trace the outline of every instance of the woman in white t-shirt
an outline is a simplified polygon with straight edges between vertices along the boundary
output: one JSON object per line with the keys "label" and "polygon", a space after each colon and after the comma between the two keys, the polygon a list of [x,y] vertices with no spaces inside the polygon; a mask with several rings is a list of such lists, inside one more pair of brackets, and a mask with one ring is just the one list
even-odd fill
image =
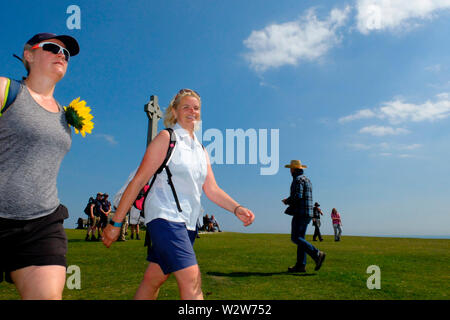
{"label": "woman in white t-shirt", "polygon": [[[203,299],[201,287],[201,276],[193,248],[196,232],[196,223],[201,211],[200,197],[203,191],[212,202],[233,213],[247,226],[253,222],[254,218],[252,211],[240,205],[219,187],[216,182],[207,153],[194,135],[196,124],[200,121],[201,101],[200,96],[195,91],[182,88],[172,100],[166,112],[164,123],[167,127],[172,127],[176,136],[176,143],[169,165],[178,200],[174,196],[173,191],[167,182],[167,174],[164,170],[158,175],[145,201],[145,217],[148,230],[151,236],[152,245],[147,259],[150,263],[134,299],[156,299],[161,286],[173,272],[177,281],[181,299]],[[111,225],[105,229],[103,243],[108,247],[119,237],[120,224],[142,187],[147,183],[164,161],[170,140],[170,133],[166,130],[162,130],[149,145],[135,176],[124,192]]]}

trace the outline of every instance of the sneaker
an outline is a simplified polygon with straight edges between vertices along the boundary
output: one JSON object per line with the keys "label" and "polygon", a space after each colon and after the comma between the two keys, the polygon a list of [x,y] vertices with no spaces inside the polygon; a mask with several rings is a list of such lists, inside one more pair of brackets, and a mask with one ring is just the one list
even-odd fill
{"label": "sneaker", "polygon": [[292,267],[288,267],[288,272],[293,273],[302,273],[306,272],[305,266],[301,265],[301,266],[296,265]]}
{"label": "sneaker", "polygon": [[319,254],[318,256],[315,260],[316,264],[315,271],[318,271],[321,267],[323,263],[323,262],[325,259],[326,254],[324,252],[320,251],[319,250]]}

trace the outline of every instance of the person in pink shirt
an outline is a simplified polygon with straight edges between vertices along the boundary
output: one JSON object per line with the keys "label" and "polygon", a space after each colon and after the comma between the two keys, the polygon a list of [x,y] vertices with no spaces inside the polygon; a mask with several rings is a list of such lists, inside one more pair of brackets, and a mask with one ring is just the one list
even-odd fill
{"label": "person in pink shirt", "polygon": [[333,226],[335,237],[335,241],[340,241],[341,236],[342,232],[342,226],[341,217],[336,208],[333,208],[331,214],[331,215]]}

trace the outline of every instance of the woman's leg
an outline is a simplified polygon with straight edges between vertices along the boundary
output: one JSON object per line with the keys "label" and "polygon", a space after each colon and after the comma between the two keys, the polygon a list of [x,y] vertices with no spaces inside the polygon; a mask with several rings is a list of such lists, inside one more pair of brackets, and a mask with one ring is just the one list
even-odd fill
{"label": "woman's leg", "polygon": [[335,224],[333,224],[334,234],[335,241],[337,241],[337,225]]}
{"label": "woman's leg", "polygon": [[66,269],[64,266],[56,265],[51,265],[47,266],[30,266],[11,272],[11,278],[13,281],[23,300],[62,300],[62,293],[64,289],[66,276]]}
{"label": "woman's leg", "polygon": [[134,300],[156,300],[158,296],[159,290],[162,285],[168,278],[170,274],[165,275],[159,265],[155,263],[151,262],[150,263],[144,275],[144,277],[135,295]]}
{"label": "woman's leg", "polygon": [[180,295],[180,299],[185,300],[203,300],[203,294],[201,288],[201,275],[200,270],[198,265],[193,265],[195,266],[188,267],[175,272],[174,271],[174,276],[175,276],[178,284]]}

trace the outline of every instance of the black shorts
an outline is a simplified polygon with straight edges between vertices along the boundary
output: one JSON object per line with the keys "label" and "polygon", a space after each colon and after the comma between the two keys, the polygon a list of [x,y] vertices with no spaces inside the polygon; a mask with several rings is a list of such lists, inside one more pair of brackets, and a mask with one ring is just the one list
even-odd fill
{"label": "black shorts", "polygon": [[16,220],[0,218],[0,282],[3,282],[3,274],[5,273],[6,281],[12,283],[10,272],[30,266],[60,265],[66,267],[67,237],[63,225],[63,221],[68,218],[68,211],[65,206],[59,205],[57,209],[52,213],[46,216],[30,220]]}
{"label": "black shorts", "polygon": [[98,224],[98,227],[103,228],[105,228],[107,226],[108,222],[108,217],[104,215],[103,214],[100,218],[100,220]]}

